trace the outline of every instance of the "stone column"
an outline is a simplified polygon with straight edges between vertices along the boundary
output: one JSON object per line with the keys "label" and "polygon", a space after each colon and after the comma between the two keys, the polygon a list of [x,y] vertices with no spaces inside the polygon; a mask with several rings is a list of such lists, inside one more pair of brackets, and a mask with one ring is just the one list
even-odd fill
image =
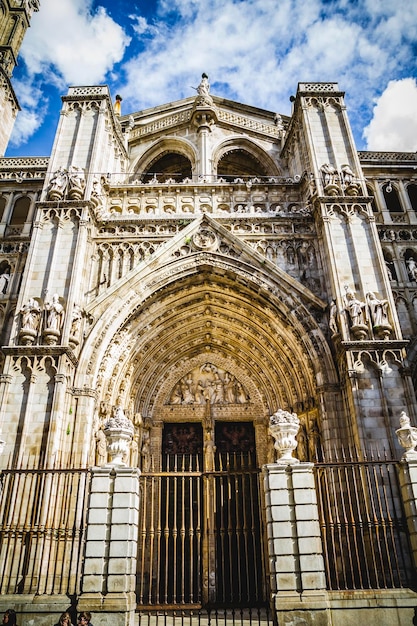
{"label": "stone column", "polygon": [[279,623],[295,623],[295,619],[305,624],[318,624],[322,626],[330,624],[330,615],[326,606],[327,597],[324,564],[313,470],[313,464],[309,463],[285,466],[276,464],[265,465],[263,471],[265,493],[269,567],[273,605]]}
{"label": "stone column", "polygon": [[[93,613],[92,622],[109,623],[115,626],[133,626],[135,621],[136,598],[135,593],[136,565],[139,513],[139,480],[140,470],[121,467],[94,467],[93,471],[89,511],[88,515],[84,569],[81,585],[82,592],[79,599],[77,611],[89,610]],[[94,613],[100,613],[100,617],[94,617]]]}
{"label": "stone column", "polygon": [[399,465],[399,480],[409,534],[413,561],[414,567],[417,567],[417,458],[410,460],[402,460]]}

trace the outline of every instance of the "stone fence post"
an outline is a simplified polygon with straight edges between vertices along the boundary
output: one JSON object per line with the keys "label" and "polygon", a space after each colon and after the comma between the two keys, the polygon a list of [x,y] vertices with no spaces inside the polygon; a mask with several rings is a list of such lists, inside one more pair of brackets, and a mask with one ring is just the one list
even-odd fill
{"label": "stone fence post", "polygon": [[88,514],[84,568],[81,584],[81,593],[77,607],[78,611],[90,611],[93,615],[92,622],[97,625],[110,623],[114,626],[133,626],[135,617],[136,601],[135,591],[139,509],[139,480],[140,470],[123,467],[107,467],[93,467],[90,501]]}
{"label": "stone fence post", "polygon": [[410,460],[401,460],[399,464],[399,480],[401,489],[401,493],[405,512],[411,547],[414,568],[417,568],[417,458]]}
{"label": "stone fence post", "polygon": [[291,465],[267,464],[263,469],[265,495],[269,566],[273,607],[276,612],[278,623],[299,623],[324,626],[330,623],[330,614],[327,608],[327,598],[325,572],[316,494],[312,463],[301,463]]}

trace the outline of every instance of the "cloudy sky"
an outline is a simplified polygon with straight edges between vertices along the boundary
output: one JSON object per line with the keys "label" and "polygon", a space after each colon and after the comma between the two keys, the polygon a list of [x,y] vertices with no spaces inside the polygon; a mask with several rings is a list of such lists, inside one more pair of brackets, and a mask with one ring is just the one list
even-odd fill
{"label": "cloudy sky", "polygon": [[335,81],[346,94],[346,103],[357,147],[362,150],[417,151],[417,0],[85,0],[41,0],[41,11],[34,15],[20,54],[19,65],[14,74],[14,86],[22,107],[6,156],[25,155],[49,155],[61,107],[60,96],[66,93],[69,85],[108,84],[114,98],[117,92],[123,96],[122,114],[192,96],[203,72],[209,74],[212,94],[287,115],[291,113],[289,97],[296,92],[298,81]]}

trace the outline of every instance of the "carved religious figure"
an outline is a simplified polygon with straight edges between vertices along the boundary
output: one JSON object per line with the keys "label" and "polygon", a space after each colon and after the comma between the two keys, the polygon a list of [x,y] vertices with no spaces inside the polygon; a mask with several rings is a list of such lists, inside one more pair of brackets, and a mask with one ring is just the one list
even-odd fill
{"label": "carved religious figure", "polygon": [[5,294],[7,291],[10,280],[10,266],[7,266],[3,271],[1,275],[0,276],[0,294]]}
{"label": "carved religious figure", "polygon": [[366,336],[367,326],[367,316],[366,303],[357,299],[354,291],[346,286],[345,287],[346,292],[345,299],[346,309],[349,315],[351,325],[351,329],[353,333],[357,338],[362,339]]}
{"label": "carved religious figure", "polygon": [[373,292],[369,292],[366,296],[371,320],[374,331],[377,335],[381,335],[387,338],[392,327],[391,326],[388,319],[388,300],[379,300]]}
{"label": "carved religious figure", "polygon": [[329,314],[329,327],[332,334],[333,335],[338,334],[339,332],[337,318],[337,308],[336,301],[333,299],[330,305]]}
{"label": "carved religious figure", "polygon": [[61,166],[53,175],[50,181],[48,192],[48,198],[52,200],[59,200],[63,198],[68,186],[68,173],[66,169]]}
{"label": "carved religious figure", "polygon": [[413,257],[409,257],[406,261],[408,274],[411,281],[417,281],[417,265]]}
{"label": "carved religious figure", "polygon": [[25,304],[21,310],[21,326],[23,330],[37,331],[39,328],[41,312],[41,309],[38,303],[34,298],[30,298],[26,305]]}
{"label": "carved religious figure", "polygon": [[84,172],[82,168],[75,165],[71,165],[68,174],[68,197],[72,199],[80,199],[83,194],[85,186],[85,179]]}
{"label": "carved religious figure", "polygon": [[62,324],[64,312],[64,307],[60,303],[58,294],[54,294],[50,303],[45,303],[46,319],[46,329],[59,332]]}

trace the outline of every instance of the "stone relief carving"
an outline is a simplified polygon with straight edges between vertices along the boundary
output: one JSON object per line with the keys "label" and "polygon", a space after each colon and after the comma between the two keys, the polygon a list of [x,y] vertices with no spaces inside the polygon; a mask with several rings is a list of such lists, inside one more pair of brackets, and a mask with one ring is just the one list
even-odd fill
{"label": "stone relief carving", "polygon": [[247,404],[251,399],[241,383],[228,371],[222,370],[213,364],[207,362],[196,369],[189,372],[175,385],[170,395],[168,402],[169,404],[184,405],[191,405],[196,404],[203,405],[207,403],[211,405],[222,404]]}
{"label": "stone relief carving", "polygon": [[322,178],[323,188],[326,195],[335,196],[341,195],[343,193],[349,196],[356,196],[360,194],[360,189],[357,177],[348,164],[342,165],[339,172],[335,167],[328,163],[324,163],[320,169]]}
{"label": "stone relief carving", "polygon": [[47,193],[47,199],[58,201],[67,198],[73,200],[77,200],[81,199],[84,193],[85,185],[85,179],[84,170],[76,165],[72,164],[68,170],[61,166],[53,175],[50,181]]}

